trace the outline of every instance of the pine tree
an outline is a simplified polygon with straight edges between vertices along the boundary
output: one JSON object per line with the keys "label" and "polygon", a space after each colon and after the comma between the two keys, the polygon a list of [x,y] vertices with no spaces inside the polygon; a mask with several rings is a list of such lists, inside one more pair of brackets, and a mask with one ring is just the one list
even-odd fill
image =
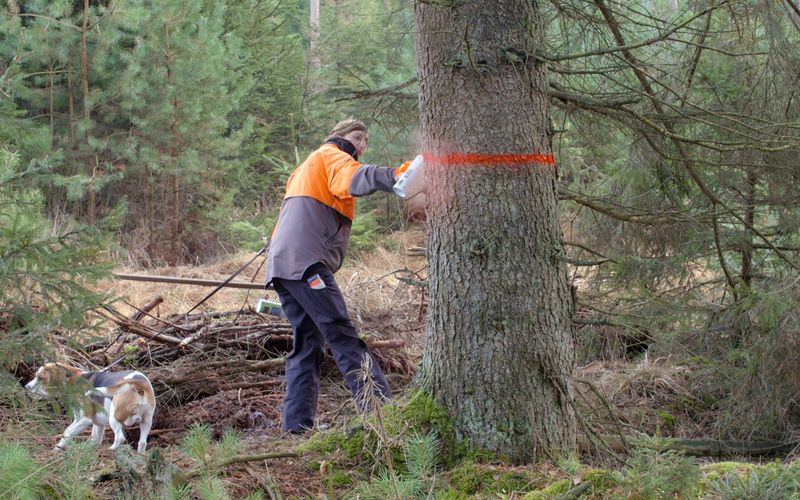
{"label": "pine tree", "polygon": [[[798,41],[798,13],[782,2],[700,2],[683,5],[651,1],[622,9],[620,4],[598,0],[583,3],[559,2],[561,9],[547,12],[552,19],[549,50],[540,57],[552,71],[551,94],[560,111],[555,114],[563,196],[572,215],[569,260],[580,265],[573,272],[574,283],[581,288],[577,322],[585,325],[583,338],[592,340],[595,325],[613,328],[658,354],[705,354],[716,369],[714,378],[718,387],[732,387],[719,397],[740,418],[719,417],[723,431],[751,436],[755,426],[765,433],[785,431],[792,424],[781,416],[796,398],[794,360],[775,360],[780,345],[794,345],[800,338],[793,318],[800,303],[794,280],[800,267],[796,181],[800,111],[794,89],[800,60],[794,48]],[[727,360],[742,356],[767,384],[740,384],[741,374]]]}
{"label": "pine tree", "polygon": [[133,250],[135,240],[146,242],[141,254],[173,263],[202,255],[214,248],[207,248],[215,229],[211,226],[214,210],[224,210],[231,187],[243,168],[236,151],[250,132],[249,123],[240,123],[238,130],[231,127],[228,117],[239,109],[239,102],[253,83],[241,70],[241,40],[224,30],[224,5],[216,4],[205,11],[199,3],[161,2],[156,9],[149,1],[127,2],[118,8],[119,32],[132,34],[123,38],[119,60],[123,65],[112,86],[116,98],[103,115],[117,133],[109,134],[105,143],[111,159],[109,166],[124,173],[123,182],[110,188],[110,194],[126,193],[131,212],[125,240]]}
{"label": "pine tree", "polygon": [[252,119],[243,118],[232,124],[228,118],[240,109],[240,101],[253,85],[251,75],[243,70],[242,41],[225,28],[225,7],[220,4],[155,3],[145,0],[82,5],[32,1],[21,4],[21,15],[3,19],[6,26],[0,47],[5,54],[18,54],[19,76],[13,83],[16,102],[33,121],[50,125],[50,161],[61,177],[46,187],[50,213],[72,213],[90,222],[126,202],[129,210],[123,234],[133,260],[143,262],[176,262],[214,250],[219,216],[232,201],[243,166],[237,149],[250,132]]}
{"label": "pine tree", "polygon": [[[18,363],[25,361],[33,365],[33,355],[48,354],[51,345],[46,336],[53,331],[66,330],[74,332],[91,327],[86,313],[106,297],[92,290],[92,284],[108,273],[104,248],[107,243],[100,228],[86,226],[63,219],[55,224],[46,217],[44,196],[38,187],[52,179],[46,159],[36,158],[19,152],[22,146],[32,149],[35,142],[30,138],[47,134],[45,127],[37,127],[18,119],[18,114],[6,101],[0,110],[0,134],[3,144],[0,148],[0,347],[3,378],[15,369]],[[17,380],[9,380],[9,384],[17,384]]]}
{"label": "pine tree", "polygon": [[425,351],[420,369],[421,382],[452,416],[457,434],[476,448],[492,450],[518,462],[573,452],[577,436],[572,384],[574,364],[570,297],[563,265],[557,260],[561,249],[556,177],[551,156],[551,133],[546,69],[529,56],[541,48],[543,28],[536,3],[512,0],[494,3],[471,1],[440,5],[417,4],[416,18],[420,87],[420,109],[428,191],[428,256],[430,280],[430,300]]}

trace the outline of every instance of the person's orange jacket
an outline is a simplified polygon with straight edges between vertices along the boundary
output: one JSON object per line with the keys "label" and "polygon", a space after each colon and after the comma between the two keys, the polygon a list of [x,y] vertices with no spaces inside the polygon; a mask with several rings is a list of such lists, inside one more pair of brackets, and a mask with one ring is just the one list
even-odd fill
{"label": "person's orange jacket", "polygon": [[408,166],[395,168],[362,164],[334,144],[326,143],[310,155],[290,176],[287,182],[284,200],[272,235],[267,262],[266,279],[267,286],[274,277],[297,280],[301,278],[308,267],[321,261],[334,272],[339,269],[343,261],[349,238],[356,205],[356,197],[368,195],[378,190],[391,192],[397,176]]}
{"label": "person's orange jacket", "polygon": [[324,144],[307,158],[291,175],[287,181],[285,199],[297,196],[306,196],[311,197],[334,209],[351,220],[354,218],[355,200],[351,194],[349,188],[351,180],[356,171],[362,164],[332,144]]}

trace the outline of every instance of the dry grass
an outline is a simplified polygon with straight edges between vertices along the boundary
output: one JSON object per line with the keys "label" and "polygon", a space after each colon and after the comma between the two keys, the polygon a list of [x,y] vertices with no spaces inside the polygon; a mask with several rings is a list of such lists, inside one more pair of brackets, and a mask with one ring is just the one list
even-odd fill
{"label": "dry grass", "polygon": [[[406,275],[398,270],[409,269],[425,273],[426,259],[420,256],[407,256],[404,249],[424,245],[424,234],[422,230],[417,229],[394,234],[391,238],[397,251],[380,248],[369,254],[347,259],[343,267],[336,275],[337,281],[345,296],[353,319],[357,326],[363,325],[365,317],[377,318],[410,308],[416,310],[419,305],[420,292],[401,283],[396,277]],[[118,297],[124,302],[118,306],[122,313],[132,314],[134,309],[124,303],[139,307],[160,296],[165,300],[153,314],[159,316],[185,312],[205,297],[214,288],[185,285],[117,280],[112,280],[98,284],[102,289]],[[248,262],[255,255],[250,252],[239,252],[216,262],[204,265],[154,268],[144,272],[138,269],[123,267],[116,270],[120,273],[141,274],[224,280]],[[202,305],[197,312],[210,311],[234,310],[249,306],[254,307],[259,298],[265,297],[277,300],[277,294],[272,290],[250,290],[223,288]],[[263,282],[263,257],[259,257],[237,277],[237,281]]]}
{"label": "dry grass", "polygon": [[686,437],[703,434],[698,427],[697,416],[677,415],[672,414],[696,398],[692,393],[688,376],[691,369],[687,366],[673,363],[669,358],[650,358],[646,356],[637,363],[596,361],[576,369],[578,398],[586,413],[591,416],[593,426],[602,433],[614,434],[624,427],[626,433],[644,432],[650,434],[663,432],[670,435]]}
{"label": "dry grass", "polygon": [[[118,309],[125,314],[132,314],[134,310],[132,306],[141,307],[160,295],[165,300],[153,313],[156,317],[185,312],[205,297],[214,288],[186,285],[118,280],[99,283],[100,288],[125,301],[121,304],[117,304]],[[139,269],[119,268],[117,272],[122,273],[209,279],[222,281],[226,279],[253,257],[253,253],[240,252],[218,262],[200,266],[189,266],[154,268],[142,273]],[[258,299],[268,295],[274,299],[278,298],[275,293],[266,291],[223,288],[201,306],[198,312],[209,311],[232,310],[249,306],[254,307]],[[263,262],[263,258],[259,258],[239,275],[235,280],[244,281],[263,282],[263,269],[256,272],[259,265]]]}
{"label": "dry grass", "polygon": [[422,288],[401,281],[402,277],[418,281],[427,279],[427,264],[425,256],[411,256],[406,254],[406,249],[424,245],[422,232],[410,233],[406,232],[393,235],[397,252],[381,248],[348,261],[337,275],[337,281],[345,296],[352,319],[362,333],[372,335],[377,338],[396,337],[405,339],[413,357],[421,356],[422,336],[424,327],[427,298]]}

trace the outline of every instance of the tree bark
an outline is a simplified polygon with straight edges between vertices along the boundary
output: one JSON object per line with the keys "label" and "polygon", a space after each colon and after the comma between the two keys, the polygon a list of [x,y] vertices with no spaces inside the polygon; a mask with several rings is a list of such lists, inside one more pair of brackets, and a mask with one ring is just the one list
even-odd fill
{"label": "tree bark", "polygon": [[537,3],[524,0],[497,1],[417,2],[415,14],[421,125],[426,168],[430,304],[420,382],[453,416],[458,435],[468,440],[471,446],[503,453],[518,462],[574,451],[576,435],[572,382],[574,355],[570,294],[565,269],[560,265],[561,231],[558,222],[556,174],[553,164],[546,69],[531,57],[543,42]]}
{"label": "tree bark", "polygon": [[[81,83],[83,95],[83,105],[84,117],[87,122],[86,126],[88,127],[91,116],[91,109],[88,79],[88,62],[87,43],[86,39],[88,30],[89,0],[84,0],[83,5],[83,17],[80,41],[81,53]],[[87,184],[87,222],[90,226],[94,224],[94,214],[95,196],[93,184],[93,180],[95,173],[96,161],[92,158],[90,141],[91,135],[91,129],[87,128],[86,136],[87,140],[87,147],[90,152],[87,159],[88,173],[89,180]]]}
{"label": "tree bark", "polygon": [[69,146],[73,147],[76,141],[75,134],[75,111],[73,94],[72,75],[72,67],[69,61],[67,61],[67,92],[69,116],[69,121],[70,139]]}
{"label": "tree bark", "polygon": [[[174,55],[171,51],[169,26],[164,24],[164,37],[166,49],[165,58],[167,81],[170,91],[174,94],[171,100],[172,110],[172,117],[170,125],[170,139],[169,150],[171,162],[169,169],[173,172],[170,174],[171,192],[171,216],[167,216],[165,207],[165,229],[168,227],[171,251],[171,255],[175,262],[179,262],[181,223],[180,215],[181,211],[180,184],[177,161],[178,157],[178,149],[181,139],[179,130],[180,110],[180,104],[173,74]],[[164,202],[166,207],[167,201],[165,197]]]}
{"label": "tree bark", "polygon": [[309,53],[311,68],[318,71],[320,68],[319,41],[320,37],[320,4],[319,0],[310,0],[309,8],[310,12],[310,24],[309,47]]}
{"label": "tree bark", "polygon": [[747,174],[747,181],[745,199],[745,221],[744,234],[741,244],[741,278],[744,284],[747,288],[751,288],[752,278],[753,238],[753,233],[749,228],[754,227],[756,206],[756,194],[758,179],[755,169],[750,168]]}

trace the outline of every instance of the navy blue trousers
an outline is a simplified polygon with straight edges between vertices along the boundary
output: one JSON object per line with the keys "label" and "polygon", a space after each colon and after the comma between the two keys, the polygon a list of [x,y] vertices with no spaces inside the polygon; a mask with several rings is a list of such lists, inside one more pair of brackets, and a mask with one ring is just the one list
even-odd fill
{"label": "navy blue trousers", "polygon": [[365,355],[372,357],[372,376],[377,394],[384,398],[391,398],[391,391],[384,374],[363,340],[360,339],[347,311],[344,299],[329,268],[322,264],[315,264],[308,269],[301,280],[273,279],[273,285],[279,296],[283,311],[293,327],[293,352],[287,357],[285,366],[286,392],[283,407],[283,430],[297,432],[313,427],[317,407],[324,342],[329,345],[336,363],[353,395],[357,395],[363,385],[356,372],[360,370]]}

